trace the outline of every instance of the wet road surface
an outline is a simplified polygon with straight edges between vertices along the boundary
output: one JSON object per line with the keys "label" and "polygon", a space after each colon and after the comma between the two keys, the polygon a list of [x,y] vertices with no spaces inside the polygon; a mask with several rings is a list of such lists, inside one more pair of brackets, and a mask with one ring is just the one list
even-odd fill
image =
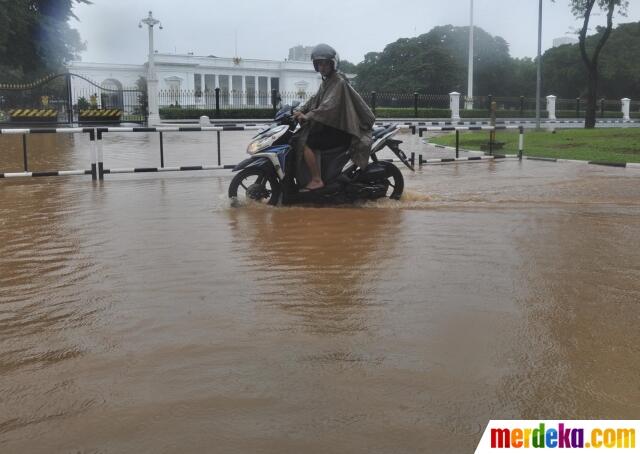
{"label": "wet road surface", "polygon": [[[405,172],[407,192],[403,200],[336,208],[229,207],[225,193],[232,174],[226,171],[161,174],[109,175],[101,183],[82,177],[0,180],[0,451],[9,453],[230,452],[395,452],[472,452],[488,419],[532,418],[633,419],[640,413],[640,241],[640,174],[634,170],[526,161],[429,166],[413,174]],[[30,158],[35,170],[89,168],[87,137],[29,136]],[[105,167],[158,166],[157,135],[111,135],[105,138]],[[166,165],[215,164],[215,135],[176,134],[165,137]],[[20,137],[0,137],[0,162],[4,171],[20,169],[22,161]],[[241,160],[248,133],[223,134],[223,164]],[[416,136],[403,135],[407,151],[426,151]]]}

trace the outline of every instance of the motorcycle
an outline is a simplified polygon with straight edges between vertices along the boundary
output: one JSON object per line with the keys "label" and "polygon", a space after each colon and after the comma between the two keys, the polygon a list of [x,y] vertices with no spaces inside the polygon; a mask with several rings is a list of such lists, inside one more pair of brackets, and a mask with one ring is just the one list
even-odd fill
{"label": "motorcycle", "polygon": [[352,203],[362,200],[371,200],[383,198],[400,199],[404,188],[404,181],[402,173],[392,162],[377,159],[376,154],[387,146],[410,170],[415,170],[399,146],[403,141],[391,139],[399,130],[397,125],[377,127],[371,132],[374,140],[370,153],[370,160],[367,166],[361,169],[351,162],[346,146],[323,151],[319,161],[324,187],[313,191],[300,191],[308,181],[306,167],[298,162],[290,144],[291,140],[301,127],[293,115],[294,109],[300,104],[296,102],[291,105],[285,105],[276,113],[273,124],[253,137],[246,151],[251,156],[235,166],[232,172],[238,172],[231,181],[228,191],[228,195],[234,205],[238,205],[243,199],[272,205],[283,204],[337,204]]}

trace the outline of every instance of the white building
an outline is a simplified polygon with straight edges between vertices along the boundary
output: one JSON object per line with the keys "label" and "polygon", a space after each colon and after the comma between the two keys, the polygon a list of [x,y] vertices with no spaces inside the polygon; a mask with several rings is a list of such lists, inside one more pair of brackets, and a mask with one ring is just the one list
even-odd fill
{"label": "white building", "polygon": [[[154,59],[158,85],[160,107],[171,105],[174,99],[171,93],[184,104],[184,90],[192,91],[188,104],[207,106],[211,104],[215,88],[220,88],[221,99],[225,104],[266,106],[270,104],[271,90],[292,94],[303,100],[318,90],[321,80],[320,75],[314,71],[311,61],[282,61],[215,57],[159,53],[156,52]],[[68,67],[70,72],[85,77],[95,84],[74,77],[74,104],[81,95],[87,98],[95,93],[99,104],[106,104],[105,97],[110,96],[108,91],[101,92],[95,85],[115,90],[134,88],[139,77],[147,74],[146,64],[138,65],[80,62],[71,62]],[[123,104],[116,101],[109,104]]]}
{"label": "white building", "polygon": [[289,49],[289,53],[288,60],[299,61],[310,61],[312,52],[314,47],[312,46],[305,46],[299,45]]}

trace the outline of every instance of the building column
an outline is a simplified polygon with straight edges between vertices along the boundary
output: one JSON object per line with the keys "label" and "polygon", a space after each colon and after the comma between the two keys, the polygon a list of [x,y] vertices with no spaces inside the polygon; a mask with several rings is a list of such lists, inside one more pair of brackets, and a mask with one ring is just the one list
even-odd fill
{"label": "building column", "polygon": [[214,90],[216,88],[219,88],[219,75],[217,74],[215,74],[214,86]]}

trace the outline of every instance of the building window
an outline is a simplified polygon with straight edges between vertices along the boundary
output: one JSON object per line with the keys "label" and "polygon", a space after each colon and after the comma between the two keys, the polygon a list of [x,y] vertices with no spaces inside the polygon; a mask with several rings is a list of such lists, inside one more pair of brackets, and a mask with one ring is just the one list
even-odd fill
{"label": "building window", "polygon": [[268,78],[261,75],[258,79],[258,93],[259,105],[266,106],[270,104],[270,95],[268,92]]}
{"label": "building window", "polygon": [[205,102],[207,107],[215,105],[215,75],[211,74],[204,74],[204,88]]}
{"label": "building window", "polygon": [[243,77],[239,75],[233,75],[232,78],[232,105],[236,106],[241,105],[242,101],[243,92],[242,91],[242,81]]}
{"label": "building window", "polygon": [[229,75],[219,75],[220,101],[221,106],[229,106]]}
{"label": "building window", "polygon": [[202,74],[200,74],[196,73],[195,75],[194,73],[194,93],[196,98],[200,98],[202,95]]}
{"label": "building window", "polygon": [[213,74],[207,74],[204,76],[205,86],[205,92],[213,92],[215,89],[215,75]]}
{"label": "building window", "polygon": [[256,95],[255,76],[245,76],[246,96],[246,101],[248,105],[255,105]]}
{"label": "building window", "polygon": [[271,88],[272,90],[276,90],[276,92],[278,92],[280,91],[279,84],[279,78],[275,77],[272,77],[271,80]]}
{"label": "building window", "polygon": [[181,99],[181,83],[180,79],[174,78],[168,78],[170,79],[165,79],[167,84],[169,97],[168,101],[172,106],[179,107]]}

